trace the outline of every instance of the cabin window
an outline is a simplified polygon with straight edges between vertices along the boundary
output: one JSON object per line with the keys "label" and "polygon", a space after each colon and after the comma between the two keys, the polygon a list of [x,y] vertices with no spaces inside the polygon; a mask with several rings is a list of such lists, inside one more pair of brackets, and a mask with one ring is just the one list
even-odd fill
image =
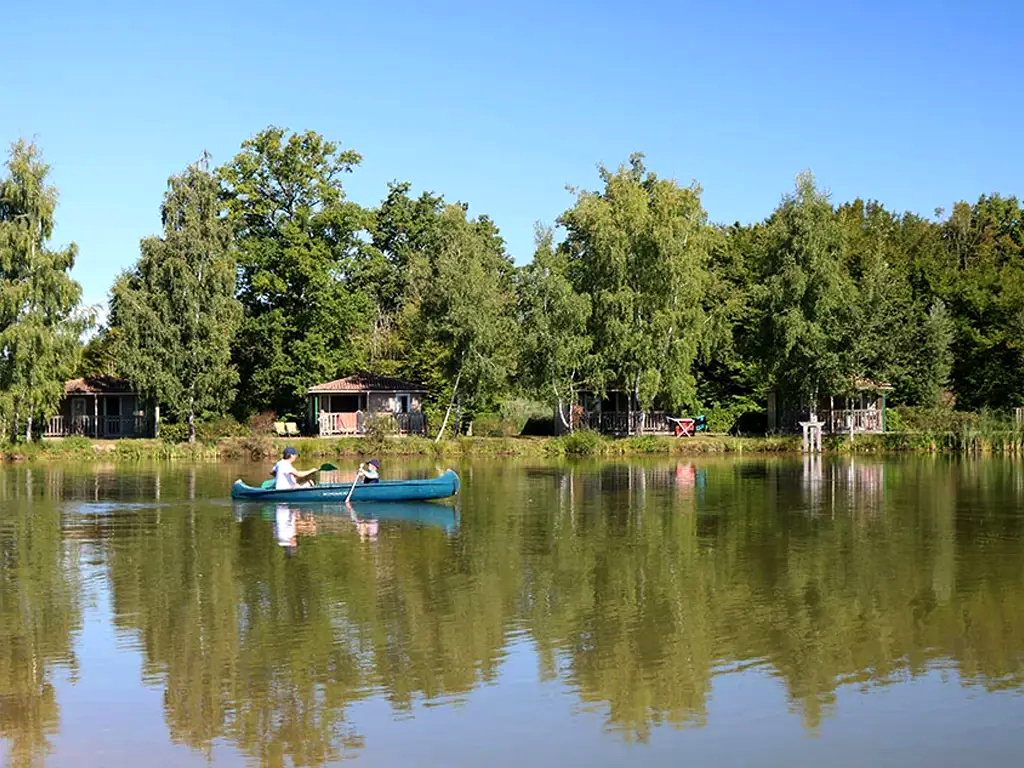
{"label": "cabin window", "polygon": [[337,394],[330,396],[330,401],[328,404],[328,412],[337,413],[353,413],[360,410],[360,396],[357,394]]}
{"label": "cabin window", "polygon": [[402,394],[396,395],[396,412],[402,414],[409,413],[411,410],[411,394]]}

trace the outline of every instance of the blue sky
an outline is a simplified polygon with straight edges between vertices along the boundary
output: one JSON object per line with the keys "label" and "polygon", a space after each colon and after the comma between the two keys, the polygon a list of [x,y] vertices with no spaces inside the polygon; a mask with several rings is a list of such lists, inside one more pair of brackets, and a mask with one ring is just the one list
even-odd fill
{"label": "blue sky", "polygon": [[572,201],[565,185],[597,187],[596,163],[618,166],[633,151],[645,152],[649,169],[683,182],[700,181],[711,220],[748,222],[766,217],[802,169],[811,169],[838,202],[861,195],[923,214],[984,193],[1019,194],[1024,166],[1018,135],[1024,114],[1019,56],[1024,4],[907,2],[569,2],[468,3],[212,2],[17,3],[4,10],[0,66],[0,142],[34,136],[43,149],[61,193],[56,241],[76,241],[82,250],[75,271],[89,303],[103,301],[115,274],[136,260],[139,238],[159,231],[159,203],[168,178],[208,149],[218,165],[233,156],[242,140],[270,124],[316,131],[364,154],[364,164],[345,181],[350,198],[369,206],[383,198],[388,181],[403,180],[463,202],[495,219],[518,263],[530,260],[534,221],[552,222]]}

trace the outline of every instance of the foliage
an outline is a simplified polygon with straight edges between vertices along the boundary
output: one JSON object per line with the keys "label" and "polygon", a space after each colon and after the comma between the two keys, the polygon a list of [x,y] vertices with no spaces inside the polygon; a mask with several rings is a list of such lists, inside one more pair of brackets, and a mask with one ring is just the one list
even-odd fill
{"label": "foliage", "polygon": [[162,422],[160,426],[160,439],[168,443],[180,443],[188,441],[189,437],[189,428],[187,423]]}
{"label": "foliage", "polygon": [[0,179],[0,416],[4,423],[4,431],[13,436],[24,426],[26,439],[32,439],[33,427],[55,412],[63,393],[63,385],[74,369],[80,336],[90,323],[80,312],[81,286],[69,276],[77,254],[76,244],[57,250],[47,247],[55,227],[54,215],[58,196],[57,189],[47,184],[49,169],[36,145],[20,140],[13,144],[6,164],[7,176]]}
{"label": "foliage", "polygon": [[555,251],[552,230],[538,226],[535,237],[536,245],[533,262],[520,272],[518,282],[519,312],[524,328],[521,356],[524,374],[533,391],[545,402],[556,409],[558,417],[566,429],[571,429],[570,410],[577,400],[578,385],[585,379],[590,359],[591,339],[587,332],[587,323],[591,313],[590,296],[577,293],[568,278],[568,261],[564,251]]}
{"label": "foliage", "polygon": [[805,403],[827,393],[846,393],[858,373],[857,344],[857,289],[844,263],[845,249],[844,233],[836,220],[827,195],[819,191],[811,174],[800,174],[793,194],[789,194],[765,224],[758,239],[757,284],[751,297],[759,313],[762,338],[757,353],[776,386]]}
{"label": "foliage", "polygon": [[466,205],[445,205],[430,235],[428,249],[412,254],[409,266],[409,294],[406,300],[403,321],[408,329],[412,353],[407,367],[414,379],[428,384],[429,369],[444,377],[445,390],[465,400],[467,409],[478,410],[493,403],[506,388],[516,369],[518,330],[513,311],[515,300],[512,281],[513,268],[497,229],[487,217],[468,219]]}
{"label": "foliage", "polygon": [[216,179],[208,172],[206,157],[179,176],[170,177],[161,212],[165,235],[142,240],[140,257],[134,268],[120,276],[112,289],[110,326],[117,330],[116,347],[119,368],[141,393],[166,405],[171,415],[188,425],[188,440],[194,443],[196,417],[208,413],[223,413],[231,401],[239,375],[230,362],[230,344],[241,313],[233,294],[235,266],[230,231],[220,212]]}
{"label": "foliage", "polygon": [[569,278],[577,294],[589,296],[591,307],[588,329],[595,361],[589,383],[600,392],[616,387],[628,390],[643,409],[649,409],[658,397],[671,409],[695,405],[698,397],[693,367],[700,351],[710,349],[712,342],[703,301],[708,281],[708,254],[709,234],[697,184],[684,189],[671,180],[661,179],[644,167],[642,155],[635,154],[614,173],[603,167],[599,170],[604,189],[599,192],[578,191],[576,205],[561,216],[558,223],[568,231],[560,250],[566,261]]}
{"label": "foliage", "polygon": [[264,412],[252,414],[249,418],[247,423],[251,434],[255,436],[262,435],[270,435],[275,434],[274,425],[277,421],[276,414],[272,411],[264,411]]}
{"label": "foliage", "polygon": [[279,413],[303,412],[307,387],[359,368],[352,336],[365,329],[372,305],[365,295],[352,289],[345,280],[356,254],[364,247],[360,235],[368,223],[368,215],[360,206],[345,199],[340,176],[352,171],[362,158],[311,131],[289,134],[284,128],[270,127],[244,142],[233,160],[218,170],[230,222],[238,247],[238,295],[246,313],[232,355],[242,377],[238,411],[243,415],[272,408]]}
{"label": "foliage", "polygon": [[197,439],[207,442],[227,437],[242,437],[250,435],[250,430],[247,426],[240,423],[233,417],[229,415],[201,420],[197,425],[196,430]]}

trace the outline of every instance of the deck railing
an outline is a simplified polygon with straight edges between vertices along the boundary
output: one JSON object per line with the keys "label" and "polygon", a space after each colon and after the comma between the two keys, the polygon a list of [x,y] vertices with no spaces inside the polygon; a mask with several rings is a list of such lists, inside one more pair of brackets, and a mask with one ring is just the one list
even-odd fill
{"label": "deck railing", "polygon": [[[361,411],[340,413],[320,412],[318,422],[319,434],[323,436],[340,435],[360,435],[365,433],[368,415]],[[386,413],[374,414],[380,418],[386,418],[393,422],[393,427],[399,434],[426,434],[426,415],[420,412],[394,414]]]}
{"label": "deck railing", "polygon": [[79,415],[68,418],[62,415],[49,417],[44,432],[44,437],[60,437],[81,436],[99,438],[141,437],[148,433],[148,419],[144,416],[100,416],[98,420],[92,415]]}
{"label": "deck railing", "polygon": [[642,412],[636,411],[632,412],[619,411],[586,414],[581,418],[585,427],[611,435],[642,434],[668,434],[672,432],[673,426],[668,420],[668,414],[663,411]]}

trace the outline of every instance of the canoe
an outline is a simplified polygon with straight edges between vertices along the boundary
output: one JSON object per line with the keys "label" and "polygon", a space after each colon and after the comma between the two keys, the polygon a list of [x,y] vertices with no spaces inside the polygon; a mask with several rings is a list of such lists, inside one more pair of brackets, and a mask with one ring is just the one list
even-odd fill
{"label": "canoe", "polygon": [[[450,469],[438,477],[430,479],[382,481],[375,483],[356,483],[351,498],[351,502],[387,502],[420,501],[446,498],[456,495],[460,488],[460,479],[456,472]],[[236,480],[231,489],[232,499],[242,499],[296,502],[331,502],[344,501],[352,487],[351,483],[326,484],[294,489],[269,489],[249,486],[240,480]]]}

